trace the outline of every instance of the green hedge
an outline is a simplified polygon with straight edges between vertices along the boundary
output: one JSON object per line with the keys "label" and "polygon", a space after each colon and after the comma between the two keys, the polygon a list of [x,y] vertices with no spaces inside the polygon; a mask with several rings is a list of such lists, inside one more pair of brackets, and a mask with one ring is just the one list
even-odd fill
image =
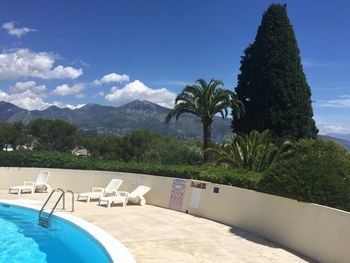
{"label": "green hedge", "polygon": [[51,152],[37,152],[18,151],[14,152],[0,152],[0,166],[5,167],[34,167],[53,168],[72,169],[91,170],[114,171],[146,174],[160,176],[175,177],[179,178],[203,180],[211,182],[258,190],[259,182],[261,178],[261,174],[259,173],[220,167],[192,165],[163,165],[148,163],[125,162],[106,160],[102,160],[95,158],[77,157],[67,153]]}
{"label": "green hedge", "polygon": [[164,165],[152,163],[128,162],[115,161],[92,158],[76,157],[68,153],[48,152],[0,152],[0,166],[7,167],[35,167],[91,170],[114,171],[135,173],[200,180],[246,188],[307,202],[312,202],[350,211],[350,155],[339,145],[333,142],[327,142],[316,140],[302,140],[293,145],[293,154],[286,159],[278,161],[268,168],[263,174],[220,166],[180,165]]}
{"label": "green hedge", "polygon": [[300,140],[294,147],[292,156],[285,160],[275,163],[263,174],[263,178],[260,182],[259,189],[264,192],[287,197],[302,201],[316,203],[350,211],[350,156],[343,147],[334,142],[328,141],[328,142],[317,140]]}

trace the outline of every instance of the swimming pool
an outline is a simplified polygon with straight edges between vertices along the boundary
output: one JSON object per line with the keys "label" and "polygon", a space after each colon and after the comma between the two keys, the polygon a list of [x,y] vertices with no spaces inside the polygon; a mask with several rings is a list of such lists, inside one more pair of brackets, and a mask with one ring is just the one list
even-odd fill
{"label": "swimming pool", "polygon": [[[60,217],[53,215],[50,221],[50,229],[45,228],[38,225],[38,211],[11,204],[0,202],[0,263],[5,262],[18,263],[16,262],[41,263],[72,262],[76,263],[83,262],[89,263],[95,262],[102,263],[117,262],[114,255],[111,256],[103,246],[85,230],[69,221]],[[98,228],[80,219],[75,220],[81,226],[88,225],[92,226],[92,232],[99,232]],[[113,250],[118,250],[122,245],[115,240],[117,246],[113,246]],[[124,261],[121,256],[119,262],[132,262],[131,256]],[[104,231],[100,230],[100,237],[105,235]],[[126,250],[121,253],[125,254]],[[109,239],[109,246],[111,244]]]}

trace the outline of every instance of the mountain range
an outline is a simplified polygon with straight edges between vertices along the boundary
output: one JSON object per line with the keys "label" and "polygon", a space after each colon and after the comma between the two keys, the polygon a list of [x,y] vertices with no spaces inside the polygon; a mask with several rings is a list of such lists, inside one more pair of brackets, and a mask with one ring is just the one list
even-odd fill
{"label": "mountain range", "polygon": [[[122,135],[138,129],[147,129],[156,133],[188,139],[202,139],[202,125],[200,121],[196,116],[189,114],[184,114],[177,121],[171,120],[167,125],[164,121],[170,110],[169,109],[147,101],[136,100],[119,107],[106,106],[95,104],[88,104],[78,109],[60,108],[53,106],[41,111],[37,110],[27,110],[7,102],[0,101],[0,122],[22,122],[26,124],[33,120],[38,118],[53,119],[59,119],[76,124],[81,134],[89,135]],[[220,142],[224,141],[226,136],[231,130],[231,119],[223,119],[219,117],[215,117],[212,126],[212,137],[214,141]],[[341,144],[350,152],[350,135],[338,134],[331,134],[327,135],[319,135],[320,139],[336,141]]]}
{"label": "mountain range", "polygon": [[350,134],[333,133],[332,133],[327,134],[328,136],[339,139],[343,140],[350,141]]}
{"label": "mountain range", "polygon": [[319,135],[320,138],[324,140],[331,140],[336,142],[340,144],[349,152],[350,152],[350,141],[348,140],[343,139],[338,137],[334,137],[338,135],[337,134],[333,134],[333,136],[327,135]]}
{"label": "mountain range", "polygon": [[[44,110],[27,110],[7,102],[0,101],[0,122],[22,122],[26,124],[32,120],[37,118],[54,119],[59,119],[76,124],[80,132],[83,134],[95,135],[100,134],[114,134],[118,135],[125,134],[138,129],[147,129],[160,134],[184,138],[202,139],[202,125],[199,118],[190,114],[184,114],[177,121],[171,120],[167,125],[164,120],[170,109],[158,105],[147,101],[136,100],[119,107],[105,106],[94,104],[89,104],[77,109],[60,108],[52,106]],[[214,141],[223,141],[230,130],[231,119],[223,119],[219,117],[215,117],[212,126],[212,136]]]}

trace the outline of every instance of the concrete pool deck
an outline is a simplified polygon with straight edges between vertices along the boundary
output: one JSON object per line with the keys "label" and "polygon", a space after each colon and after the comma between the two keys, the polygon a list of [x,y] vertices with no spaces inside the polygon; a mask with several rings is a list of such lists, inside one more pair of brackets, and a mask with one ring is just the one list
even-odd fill
{"label": "concrete pool deck", "polygon": [[[176,262],[252,262],[256,263],[265,262],[313,262],[308,259],[293,253],[280,246],[254,234],[239,229],[202,218],[171,210],[149,205],[143,206],[132,206],[122,207],[118,206],[109,208],[98,206],[96,202],[87,203],[76,201],[74,215],[98,226],[108,232],[128,248],[137,262],[165,262],[169,263]],[[17,199],[24,199],[30,204],[41,206],[49,194],[42,193],[15,195],[17,194],[8,194],[7,190],[0,190],[0,199],[12,200]],[[66,208],[70,210],[70,198],[67,194]]]}

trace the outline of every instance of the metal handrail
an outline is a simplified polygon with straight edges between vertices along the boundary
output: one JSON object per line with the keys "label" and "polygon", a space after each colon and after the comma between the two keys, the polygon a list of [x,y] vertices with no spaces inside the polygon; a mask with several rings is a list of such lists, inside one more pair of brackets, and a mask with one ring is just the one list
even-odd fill
{"label": "metal handrail", "polygon": [[61,191],[63,194],[63,202],[62,209],[65,210],[65,192],[62,188],[58,188],[55,190]]}
{"label": "metal handrail", "polygon": [[65,194],[66,193],[71,193],[72,197],[72,205],[71,212],[74,212],[74,203],[75,199],[73,191],[69,190],[66,190]]}
{"label": "metal handrail", "polygon": [[75,199],[73,191],[69,190],[65,191],[61,188],[57,188],[53,190],[52,190],[49,196],[42,207],[39,213],[39,222],[40,224],[40,220],[45,217],[42,217],[41,215],[44,210],[44,209],[48,202],[51,198],[54,192],[58,191],[62,192],[61,193],[53,208],[52,208],[50,213],[49,214],[47,219],[46,220],[48,224],[50,219],[50,218],[62,198],[63,198],[63,204],[62,209],[65,210],[65,195],[66,193],[70,193],[72,196],[72,207],[71,212],[74,212],[74,203]]}
{"label": "metal handrail", "polygon": [[[56,208],[62,197],[64,198],[65,193],[63,190],[60,196],[52,209],[48,217],[48,221],[49,220],[52,214]],[[59,189],[57,189],[55,190],[59,190]],[[60,191],[61,190],[63,189],[60,189]],[[63,206],[64,208],[64,205]]]}
{"label": "metal handrail", "polygon": [[39,213],[39,219],[41,216],[41,214],[45,207],[48,202],[53,194],[56,190],[55,188],[54,190],[52,190],[49,196],[46,200]]}
{"label": "metal handrail", "polygon": [[[39,221],[42,216],[41,215],[44,209],[48,202],[51,198],[53,194],[57,191],[61,191],[61,192],[60,196],[55,205],[51,211],[48,217],[48,221],[50,217],[57,206],[57,205],[63,196],[64,199],[64,197],[65,191],[63,189],[59,188],[52,190],[49,196],[42,207],[39,213]],[[64,208],[64,203],[63,205],[63,210]]]}

